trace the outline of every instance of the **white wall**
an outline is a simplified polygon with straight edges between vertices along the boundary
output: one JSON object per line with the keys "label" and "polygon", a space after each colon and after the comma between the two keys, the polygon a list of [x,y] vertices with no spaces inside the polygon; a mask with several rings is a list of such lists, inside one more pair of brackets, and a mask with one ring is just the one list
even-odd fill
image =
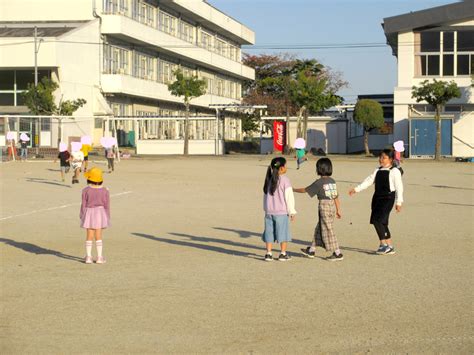
{"label": "white wall", "polygon": [[[92,8],[94,0],[0,0],[0,12],[2,21],[67,21],[88,20],[93,19]],[[101,0],[96,1],[101,3]]]}
{"label": "white wall", "polygon": [[[454,120],[453,129],[453,155],[459,157],[474,157],[474,149],[471,147],[474,147],[474,112],[470,112],[463,115],[459,118]],[[462,142],[455,138],[460,138],[463,142]]]}
{"label": "white wall", "polygon": [[[182,155],[184,147],[184,140],[138,140],[136,150],[137,154],[150,155]],[[215,140],[189,140],[189,155],[215,155]],[[222,139],[219,142],[219,154],[223,154],[224,150]]]}
{"label": "white wall", "polygon": [[[77,118],[74,120],[63,120],[63,141],[68,142],[68,136],[73,136],[92,135],[94,122],[93,118],[96,98],[96,95],[101,95],[99,90],[100,86],[101,61],[100,57],[101,45],[85,44],[66,43],[70,42],[100,43],[99,19],[96,19],[85,24],[74,30],[73,30],[58,38],[57,47],[57,62],[61,64],[58,69],[58,77],[60,86],[55,94],[58,101],[62,100],[72,100],[80,98],[86,99],[87,103],[76,111],[74,116],[88,116]],[[52,141],[57,143],[57,138]]]}

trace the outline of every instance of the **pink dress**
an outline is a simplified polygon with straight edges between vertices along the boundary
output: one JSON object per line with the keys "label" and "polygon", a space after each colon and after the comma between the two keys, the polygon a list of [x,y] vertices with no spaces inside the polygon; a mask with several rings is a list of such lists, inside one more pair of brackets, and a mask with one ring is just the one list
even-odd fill
{"label": "pink dress", "polygon": [[81,227],[89,229],[102,229],[110,226],[110,198],[108,189],[104,187],[94,187],[88,186],[82,190],[82,201],[80,213]]}

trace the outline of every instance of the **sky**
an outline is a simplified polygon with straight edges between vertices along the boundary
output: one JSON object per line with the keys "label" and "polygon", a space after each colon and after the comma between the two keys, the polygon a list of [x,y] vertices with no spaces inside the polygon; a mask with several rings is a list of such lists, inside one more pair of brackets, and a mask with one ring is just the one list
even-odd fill
{"label": "sky", "polygon": [[[256,32],[256,41],[255,46],[276,45],[287,47],[298,45],[347,44],[358,43],[387,43],[381,24],[384,18],[457,2],[456,0],[258,0],[206,0],[212,5]],[[342,73],[343,79],[349,83],[349,87],[342,89],[339,93],[347,103],[354,102],[359,94],[391,94],[396,85],[397,63],[389,45],[378,48],[310,49],[263,49],[244,47],[243,52],[254,54],[272,54],[282,52],[291,53],[302,59],[315,58],[322,64]]]}

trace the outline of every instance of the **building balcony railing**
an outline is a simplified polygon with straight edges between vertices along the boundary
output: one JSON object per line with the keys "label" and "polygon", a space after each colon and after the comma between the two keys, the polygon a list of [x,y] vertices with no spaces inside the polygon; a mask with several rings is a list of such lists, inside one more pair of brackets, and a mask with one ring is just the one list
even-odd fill
{"label": "building balcony railing", "polygon": [[[159,83],[155,81],[142,79],[122,74],[103,74],[101,78],[102,90],[104,93],[111,94],[122,94],[145,98],[165,101],[177,103],[183,103],[182,98],[171,95],[166,84]],[[240,99],[234,99],[210,94],[206,94],[192,100],[191,105],[208,108],[209,104],[221,104],[240,103]]]}
{"label": "building balcony railing", "polygon": [[241,63],[241,53],[240,48],[229,43],[216,35],[211,35],[209,31],[203,30],[199,27],[194,26],[157,8],[146,3],[135,0],[104,0],[103,9],[102,13],[105,15],[120,15],[131,19],[144,25],[185,41],[197,47],[203,48],[206,50],[231,60]]}

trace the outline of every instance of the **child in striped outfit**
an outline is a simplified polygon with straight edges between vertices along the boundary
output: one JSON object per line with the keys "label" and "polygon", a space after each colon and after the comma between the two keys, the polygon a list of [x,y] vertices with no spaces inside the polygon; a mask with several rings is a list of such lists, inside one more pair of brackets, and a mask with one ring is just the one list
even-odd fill
{"label": "child in striped outfit", "polygon": [[343,260],[343,255],[340,250],[333,228],[334,218],[341,218],[341,212],[336,183],[334,179],[331,178],[332,174],[332,163],[330,159],[326,158],[322,158],[317,161],[316,168],[317,174],[321,177],[306,188],[294,188],[293,192],[306,193],[311,197],[317,196],[319,201],[318,212],[319,220],[315,229],[312,244],[301,251],[309,258],[314,258],[317,246],[324,248],[333,254],[326,259],[330,261],[338,261]]}
{"label": "child in striped outfit", "polygon": [[282,157],[277,157],[272,160],[267,172],[263,189],[264,195],[265,229],[262,238],[266,245],[266,250],[265,261],[273,261],[272,252],[272,243],[277,242],[281,244],[281,253],[278,259],[280,261],[286,261],[292,259],[287,252],[287,245],[291,238],[289,230],[289,219],[293,222],[296,212],[294,204],[294,197],[292,187],[289,178],[285,176],[287,170],[286,165],[286,159]]}
{"label": "child in striped outfit", "polygon": [[85,173],[87,180],[88,186],[82,190],[82,202],[80,212],[81,227],[86,229],[86,251],[85,264],[92,264],[92,250],[93,238],[96,242],[97,256],[96,264],[104,264],[106,261],[102,254],[103,252],[102,230],[110,226],[110,199],[108,189],[102,186],[103,181],[102,170],[94,167]]}

